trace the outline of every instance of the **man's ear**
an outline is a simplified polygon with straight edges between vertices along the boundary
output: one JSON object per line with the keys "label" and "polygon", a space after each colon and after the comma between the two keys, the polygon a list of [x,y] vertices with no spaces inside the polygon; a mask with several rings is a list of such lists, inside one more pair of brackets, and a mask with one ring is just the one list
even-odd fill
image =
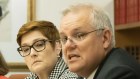
{"label": "man's ear", "polygon": [[103,46],[105,49],[109,47],[111,43],[112,39],[112,34],[110,30],[108,29],[104,29],[103,32],[103,37],[102,38],[103,42]]}

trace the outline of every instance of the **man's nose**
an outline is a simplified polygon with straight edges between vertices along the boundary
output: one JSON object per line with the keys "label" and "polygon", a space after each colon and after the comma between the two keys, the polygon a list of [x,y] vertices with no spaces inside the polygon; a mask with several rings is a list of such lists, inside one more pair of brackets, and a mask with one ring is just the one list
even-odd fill
{"label": "man's nose", "polygon": [[65,48],[68,49],[70,49],[75,48],[75,44],[76,45],[74,41],[72,40],[74,39],[69,38],[68,39],[65,44]]}

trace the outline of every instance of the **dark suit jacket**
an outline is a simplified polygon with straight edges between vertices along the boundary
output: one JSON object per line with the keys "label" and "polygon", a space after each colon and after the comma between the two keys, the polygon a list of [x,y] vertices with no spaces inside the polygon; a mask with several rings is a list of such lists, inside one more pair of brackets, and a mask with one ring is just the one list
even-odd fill
{"label": "dark suit jacket", "polygon": [[106,57],[100,65],[96,73],[94,78],[92,79],[140,79],[140,64],[131,56],[125,51],[119,48],[113,48],[107,55]]}

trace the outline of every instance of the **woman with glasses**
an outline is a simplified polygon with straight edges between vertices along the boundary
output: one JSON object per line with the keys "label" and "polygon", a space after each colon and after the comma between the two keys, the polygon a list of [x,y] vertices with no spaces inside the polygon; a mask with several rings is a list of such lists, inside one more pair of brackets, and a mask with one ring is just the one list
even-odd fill
{"label": "woman with glasses", "polygon": [[31,21],[31,22],[24,24],[20,29],[17,35],[17,43],[18,43],[20,47],[17,49],[20,55],[24,58],[25,62],[26,63],[28,67],[31,72],[30,76],[25,79],[77,79],[78,77],[76,74],[69,71],[68,68],[64,62],[61,56],[61,45],[59,39],[60,39],[58,31],[56,27],[54,24],[48,21]]}

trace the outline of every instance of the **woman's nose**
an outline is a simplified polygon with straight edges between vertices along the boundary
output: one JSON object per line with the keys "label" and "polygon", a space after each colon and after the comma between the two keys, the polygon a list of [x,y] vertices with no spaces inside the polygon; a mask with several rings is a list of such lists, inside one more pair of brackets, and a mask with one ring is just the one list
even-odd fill
{"label": "woman's nose", "polygon": [[37,56],[38,53],[37,52],[35,49],[31,48],[30,55],[33,56]]}

